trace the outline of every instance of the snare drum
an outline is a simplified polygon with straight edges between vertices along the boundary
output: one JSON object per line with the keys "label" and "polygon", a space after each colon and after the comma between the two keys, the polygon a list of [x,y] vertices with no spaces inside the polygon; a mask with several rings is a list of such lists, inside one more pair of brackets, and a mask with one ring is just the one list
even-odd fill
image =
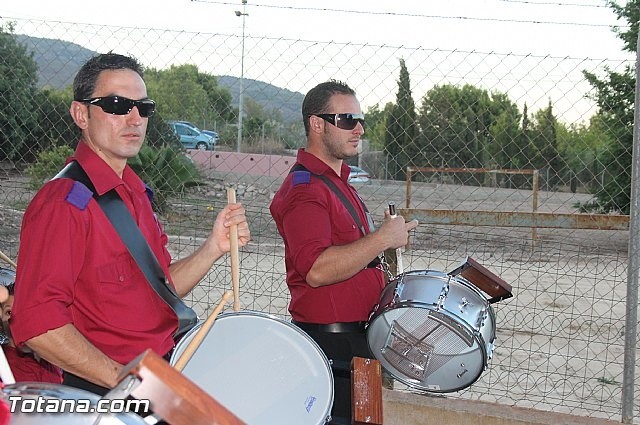
{"label": "snare drum", "polygon": [[465,388],[474,383],[485,369],[492,355],[495,336],[495,314],[486,297],[471,283],[459,276],[452,276],[435,270],[420,270],[401,274],[389,283],[382,292],[380,302],[373,311],[367,329],[368,344],[374,355],[394,378],[412,387],[432,392],[452,392]]}
{"label": "snare drum", "polygon": [[[333,379],[328,359],[314,341],[294,325],[264,313],[243,311],[223,314],[218,316],[206,337],[181,372],[247,424],[256,425],[288,424],[295,425],[314,425],[325,424],[329,419],[333,401]],[[202,324],[198,324],[179,343],[169,361],[174,366]]]}
{"label": "snare drum", "polygon": [[[59,384],[27,382],[8,385],[2,389],[2,398],[7,405],[14,410],[10,417],[9,425],[90,425],[94,424],[115,425],[146,425],[143,418],[133,413],[86,413],[92,409],[95,410],[100,397],[93,393],[83,390]],[[125,403],[112,406],[123,411]]]}

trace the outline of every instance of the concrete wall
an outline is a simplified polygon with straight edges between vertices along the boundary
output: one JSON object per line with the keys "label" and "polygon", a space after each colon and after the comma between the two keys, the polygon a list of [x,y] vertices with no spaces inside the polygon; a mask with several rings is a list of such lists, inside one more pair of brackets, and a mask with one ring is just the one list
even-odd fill
{"label": "concrete wall", "polygon": [[548,412],[531,409],[514,407],[492,403],[447,398],[446,396],[431,396],[383,389],[383,409],[384,425],[530,425],[541,425],[545,424],[562,425],[613,425],[621,423],[603,419]]}
{"label": "concrete wall", "polygon": [[253,154],[218,151],[210,151],[188,150],[189,154],[193,160],[200,168],[220,172],[231,172],[239,174],[244,174],[264,176],[285,177],[296,160],[296,156],[288,156],[257,154]]}

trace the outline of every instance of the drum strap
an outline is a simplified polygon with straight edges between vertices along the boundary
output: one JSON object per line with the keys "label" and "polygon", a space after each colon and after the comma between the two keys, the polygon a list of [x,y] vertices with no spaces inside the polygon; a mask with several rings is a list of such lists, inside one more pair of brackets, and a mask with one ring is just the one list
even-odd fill
{"label": "drum strap", "polygon": [[[290,173],[301,171],[307,172],[311,175],[319,179],[338,197],[350,214],[359,228],[364,237],[366,234],[366,230],[355,208],[342,191],[326,176],[312,173],[303,165],[299,163],[297,163],[291,168]],[[374,228],[370,213],[366,206],[360,197],[356,193],[356,195],[365,214],[369,219],[369,227],[372,232]],[[381,259],[377,257],[367,265],[367,268],[374,268],[381,264]]]}
{"label": "drum strap", "polygon": [[[366,235],[366,231],[364,226],[352,203],[348,200],[343,192],[337,188],[335,184],[330,179],[323,175],[312,173],[300,163],[297,163],[291,168],[290,173],[297,171],[304,171],[324,182],[327,187],[334,192],[349,212],[361,231],[363,235]],[[366,215],[368,216],[369,212],[366,206],[358,195],[358,199]]]}
{"label": "drum strap", "polygon": [[85,172],[77,161],[71,161],[55,178],[68,178],[81,183],[89,189],[118,234],[150,284],[155,291],[169,306],[175,313],[178,318],[178,327],[173,340],[178,341],[183,335],[196,325],[198,320],[195,311],[186,305],[177,294],[173,286],[168,283],[165,275],[157,259],[125,204],[114,188],[100,197]]}

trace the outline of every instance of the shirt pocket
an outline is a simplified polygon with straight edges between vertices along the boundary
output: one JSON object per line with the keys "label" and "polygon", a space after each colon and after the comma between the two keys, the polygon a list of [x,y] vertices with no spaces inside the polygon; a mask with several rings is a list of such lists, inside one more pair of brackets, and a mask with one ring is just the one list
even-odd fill
{"label": "shirt pocket", "polygon": [[99,267],[97,271],[99,300],[95,300],[97,313],[99,321],[118,328],[135,331],[148,331],[157,326],[158,319],[152,307],[154,303],[150,296],[149,284],[142,273],[136,269],[129,259],[118,259],[120,260]]}
{"label": "shirt pocket", "polygon": [[363,236],[359,228],[347,210],[345,208],[342,216],[334,217],[332,221],[332,231],[335,243],[341,243],[355,241]]}
{"label": "shirt pocket", "polygon": [[129,262],[125,260],[120,260],[120,261],[112,263],[99,267],[97,271],[97,277],[100,285],[115,285],[119,287],[125,287],[131,280],[131,268]]}

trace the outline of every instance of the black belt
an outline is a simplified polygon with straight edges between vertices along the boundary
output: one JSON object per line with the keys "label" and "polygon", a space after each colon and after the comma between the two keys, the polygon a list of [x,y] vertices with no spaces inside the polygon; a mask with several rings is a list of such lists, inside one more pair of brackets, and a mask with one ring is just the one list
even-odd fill
{"label": "black belt", "polygon": [[305,323],[292,320],[292,323],[297,326],[306,331],[314,332],[335,333],[361,333],[365,331],[366,322],[342,322],[327,324],[321,324]]}

